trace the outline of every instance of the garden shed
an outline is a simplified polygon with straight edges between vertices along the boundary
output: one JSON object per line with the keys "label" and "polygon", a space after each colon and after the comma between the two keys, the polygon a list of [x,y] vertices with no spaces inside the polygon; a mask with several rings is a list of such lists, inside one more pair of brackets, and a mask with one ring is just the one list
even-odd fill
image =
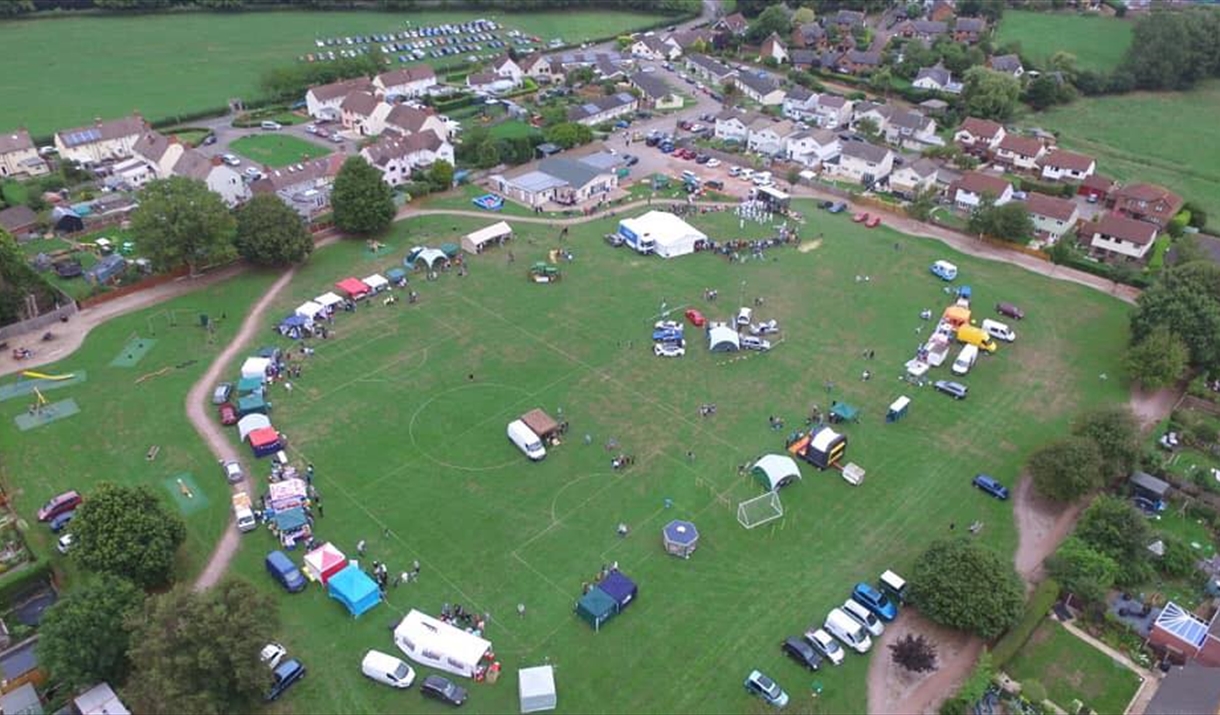
{"label": "garden shed", "polygon": [[358,617],[374,607],[382,600],[378,585],[354,563],[350,563],[327,580],[327,590],[330,597],[339,601],[346,607],[353,617]]}
{"label": "garden shed", "polygon": [[775,491],[801,478],[801,474],[796,461],[787,456],[775,454],[768,454],[757,460],[751,468],[751,475],[769,491]]}
{"label": "garden shed", "polygon": [[1129,483],[1135,495],[1146,498],[1155,503],[1163,503],[1172,487],[1169,483],[1144,472],[1137,470],[1130,475]]}
{"label": "garden shed", "polygon": [[478,254],[491,245],[497,245],[511,238],[513,231],[510,225],[506,221],[501,221],[465,235],[461,240],[461,246],[467,253]]}
{"label": "garden shed", "polygon": [[518,671],[519,681],[519,700],[521,713],[531,713],[556,709],[557,701],[553,667],[548,665],[521,669]]}
{"label": "garden shed", "polygon": [[594,628],[595,631],[599,631],[601,626],[616,615],[618,605],[615,599],[599,588],[595,586],[577,602],[576,614]]}

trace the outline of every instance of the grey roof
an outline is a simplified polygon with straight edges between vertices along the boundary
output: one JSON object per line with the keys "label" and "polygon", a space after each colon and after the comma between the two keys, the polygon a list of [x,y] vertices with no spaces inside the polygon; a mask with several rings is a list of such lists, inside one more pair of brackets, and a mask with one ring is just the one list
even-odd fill
{"label": "grey roof", "polygon": [[913,20],[911,23],[915,32],[926,35],[933,35],[942,34],[947,31],[947,22],[924,20]]}
{"label": "grey roof", "polygon": [[1220,669],[1206,667],[1192,663],[1182,667],[1174,667],[1162,680],[1154,696],[1144,710],[1145,715],[1196,715],[1202,713],[1216,713],[1220,707]]}
{"label": "grey roof", "polygon": [[133,147],[133,152],[147,160],[155,163],[160,161],[172,143],[168,137],[156,131],[150,131],[141,135]]}
{"label": "grey roof", "polygon": [[385,87],[392,87],[427,79],[435,80],[436,76],[434,69],[429,65],[421,63],[407,67],[379,74],[376,78]]}
{"label": "grey roof", "polygon": [[65,147],[74,147],[137,135],[146,130],[146,125],[142,117],[137,114],[119,119],[107,121],[100,121],[91,126],[58,131],[56,135]]}
{"label": "grey roof", "polygon": [[0,696],[0,711],[8,715],[41,715],[45,712],[33,683],[27,682],[7,693]]}
{"label": "grey roof", "polygon": [[906,167],[913,172],[916,176],[925,177],[935,174],[938,170],[938,164],[930,159],[924,158],[920,158],[914,162],[906,164]]}
{"label": "grey roof", "polygon": [[839,10],[837,14],[834,16],[832,21],[837,24],[856,25],[860,25],[864,24],[865,16],[863,12],[847,10]]}
{"label": "grey roof", "polygon": [[578,161],[601,171],[608,172],[612,171],[623,163],[619,156],[605,152],[597,152],[575,159]]}
{"label": "grey roof", "polygon": [[601,174],[606,172],[583,162],[565,157],[558,156],[544,159],[538,164],[538,171],[559,179],[568,185],[577,188],[584,186]]}
{"label": "grey roof", "polygon": [[951,80],[951,72],[943,67],[937,66],[935,67],[926,67],[920,69],[915,79],[916,82],[925,78],[930,78],[939,85],[943,87],[948,85]]}
{"label": "grey roof", "polygon": [[493,72],[481,72],[468,75],[467,80],[467,85],[473,87],[488,85],[495,83],[503,78]]}
{"label": "grey roof", "polygon": [[1134,485],[1163,497],[1171,488],[1170,484],[1160,479],[1141,471],[1135,471],[1130,478],[1130,482]]}
{"label": "grey roof", "polygon": [[844,143],[842,150],[844,156],[861,159],[873,163],[878,164],[884,161],[885,157],[890,153],[890,149],[865,142],[848,141]]}
{"label": "grey roof", "polygon": [[673,93],[673,90],[668,83],[653,74],[638,72],[630,76],[630,82],[637,87],[647,96],[653,99],[658,99],[664,97]]}
{"label": "grey roof", "polygon": [[190,149],[183,152],[171,170],[174,175],[205,181],[213,169],[213,162],[211,158],[196,149]]}
{"label": "grey roof", "polygon": [[818,103],[819,107],[825,107],[835,109],[840,109],[847,105],[848,100],[844,96],[829,94],[824,94],[819,97]]}
{"label": "grey roof", "polygon": [[826,32],[822,26],[815,22],[800,25],[797,31],[805,42],[809,44],[815,44],[826,36]]}
{"label": "grey roof", "polygon": [[787,99],[800,102],[804,102],[816,96],[816,93],[805,87],[798,85],[788,90],[786,96]]}
{"label": "grey roof", "polygon": [[381,102],[380,99],[371,93],[363,91],[356,91],[347,95],[340,106],[341,110],[366,117],[371,115],[376,109]]}
{"label": "grey roof", "polygon": [[795,49],[790,51],[789,56],[791,63],[796,66],[801,66],[812,65],[818,57],[818,53],[813,50],[801,49]]}
{"label": "grey roof", "polygon": [[880,51],[873,51],[849,50],[842,60],[855,64],[870,66],[878,66],[881,64],[882,56]]}
{"label": "grey roof", "polygon": [[354,79],[344,80],[328,84],[311,87],[309,91],[317,100],[322,102],[347,96],[351,92],[360,90],[371,91],[373,87],[372,82],[366,78],[358,78]]}
{"label": "grey roof", "polygon": [[955,25],[955,31],[962,32],[974,32],[976,33],[984,31],[986,27],[986,20],[982,18],[957,18]]}
{"label": "grey roof", "polygon": [[37,214],[27,206],[23,205],[17,205],[1,210],[0,211],[0,228],[12,233],[28,227],[37,222]]}
{"label": "grey roof", "polygon": [[779,83],[771,76],[762,76],[752,72],[737,75],[735,81],[751,89],[761,95],[765,95],[779,89]]}
{"label": "grey roof", "polygon": [[506,179],[509,183],[527,192],[537,192],[567,185],[566,181],[541,171],[531,171],[521,175]]}
{"label": "grey roof", "polygon": [[577,120],[590,117],[615,108],[629,105],[638,100],[634,96],[625,92],[612,95],[594,98],[583,104],[569,108],[568,117],[573,120]]}
{"label": "grey roof", "polygon": [[29,134],[24,128],[0,134],[0,155],[18,151],[32,149],[33,144]]}
{"label": "grey roof", "polygon": [[926,128],[932,123],[931,119],[916,111],[911,110],[905,111],[894,112],[890,115],[889,120],[891,124],[901,128],[913,130],[921,130]]}
{"label": "grey roof", "polygon": [[721,62],[712,58],[703,55],[694,54],[686,56],[688,61],[699,66],[713,75],[719,77],[723,77],[731,75],[735,73],[733,69]]}
{"label": "grey roof", "polygon": [[1022,67],[1020,59],[1016,54],[1010,54],[992,57],[989,64],[993,70],[1010,73],[1014,73]]}

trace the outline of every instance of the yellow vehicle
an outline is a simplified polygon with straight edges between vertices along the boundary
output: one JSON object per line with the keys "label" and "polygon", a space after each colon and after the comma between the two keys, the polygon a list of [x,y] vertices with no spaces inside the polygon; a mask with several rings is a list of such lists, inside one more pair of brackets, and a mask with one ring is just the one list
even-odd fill
{"label": "yellow vehicle", "polygon": [[969,325],[963,325],[957,329],[957,340],[963,343],[976,346],[980,349],[993,354],[997,348],[996,342],[983,329]]}

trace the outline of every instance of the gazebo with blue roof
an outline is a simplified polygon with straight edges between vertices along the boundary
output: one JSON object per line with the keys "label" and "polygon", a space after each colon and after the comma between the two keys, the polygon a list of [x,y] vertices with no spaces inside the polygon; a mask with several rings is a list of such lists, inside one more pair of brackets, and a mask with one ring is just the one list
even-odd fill
{"label": "gazebo with blue roof", "polygon": [[696,550],[699,537],[698,530],[692,522],[683,520],[672,520],[663,529],[663,542],[667,553],[687,559]]}

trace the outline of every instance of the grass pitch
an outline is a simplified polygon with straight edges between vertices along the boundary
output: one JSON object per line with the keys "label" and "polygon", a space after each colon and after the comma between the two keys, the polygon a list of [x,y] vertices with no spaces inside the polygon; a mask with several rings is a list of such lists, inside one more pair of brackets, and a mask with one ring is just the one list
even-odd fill
{"label": "grass pitch", "polygon": [[248,159],[256,165],[277,168],[331,154],[329,149],[296,137],[275,132],[245,136],[234,141],[230,145],[232,151]]}
{"label": "grass pitch", "polygon": [[1078,69],[1109,72],[1119,65],[1132,41],[1133,21],[1096,15],[1090,16],[1071,13],[1051,13],[1013,10],[1004,14],[997,31],[996,46],[1012,42],[1020,42],[1022,54],[1037,62],[1044,62],[1057,52],[1062,51],[1075,55]]}

